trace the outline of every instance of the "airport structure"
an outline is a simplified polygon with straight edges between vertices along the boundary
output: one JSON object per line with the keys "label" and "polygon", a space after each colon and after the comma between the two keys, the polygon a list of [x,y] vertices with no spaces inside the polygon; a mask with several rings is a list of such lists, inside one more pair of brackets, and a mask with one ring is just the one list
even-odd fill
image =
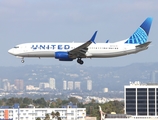
{"label": "airport structure", "polygon": [[59,112],[61,120],[85,120],[86,118],[86,108],[77,108],[77,106],[72,104],[66,105],[68,106],[64,106],[61,108],[36,108],[32,105],[31,104],[29,108],[21,108],[20,109],[19,104],[16,104],[11,108],[7,106],[1,106],[0,109],[0,120],[36,120],[37,118],[41,118],[39,119],[44,120],[46,116],[46,114],[48,114],[51,120],[56,120],[56,118],[52,118],[52,117],[51,113],[54,112],[54,113]]}
{"label": "airport structure", "polygon": [[99,110],[101,118],[101,120],[129,120],[158,120],[158,84],[154,83],[143,84],[138,81],[134,82],[130,82],[130,85],[125,85],[124,88],[124,100],[125,114],[108,114],[103,112],[101,107],[99,105]]}
{"label": "airport structure", "polygon": [[[158,114],[158,84],[154,83],[146,84],[142,84],[138,81],[133,83],[131,82],[130,81],[130,85],[125,86],[124,89],[124,96],[125,114],[129,115],[138,116],[148,116],[152,117],[153,116],[157,116]],[[158,117],[157,118],[158,120]]]}

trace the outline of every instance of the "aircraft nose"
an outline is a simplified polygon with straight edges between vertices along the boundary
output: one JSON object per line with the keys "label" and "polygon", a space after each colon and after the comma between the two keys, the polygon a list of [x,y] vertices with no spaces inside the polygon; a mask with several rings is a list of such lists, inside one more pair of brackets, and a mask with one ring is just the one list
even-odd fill
{"label": "aircraft nose", "polygon": [[9,49],[8,52],[8,53],[13,54],[13,49]]}

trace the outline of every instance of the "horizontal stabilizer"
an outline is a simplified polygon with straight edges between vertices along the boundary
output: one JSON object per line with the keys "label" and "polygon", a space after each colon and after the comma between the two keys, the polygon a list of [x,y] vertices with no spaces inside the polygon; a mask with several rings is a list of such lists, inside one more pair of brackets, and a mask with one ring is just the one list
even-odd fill
{"label": "horizontal stabilizer", "polygon": [[141,48],[146,47],[152,42],[150,41],[148,42],[147,42],[143,44],[137,45],[136,48]]}

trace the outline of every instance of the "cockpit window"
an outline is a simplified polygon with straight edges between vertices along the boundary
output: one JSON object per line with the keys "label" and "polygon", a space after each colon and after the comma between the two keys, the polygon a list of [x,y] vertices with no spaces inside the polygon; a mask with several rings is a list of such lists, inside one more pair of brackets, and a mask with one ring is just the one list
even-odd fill
{"label": "cockpit window", "polygon": [[14,48],[19,48],[19,46],[15,46]]}

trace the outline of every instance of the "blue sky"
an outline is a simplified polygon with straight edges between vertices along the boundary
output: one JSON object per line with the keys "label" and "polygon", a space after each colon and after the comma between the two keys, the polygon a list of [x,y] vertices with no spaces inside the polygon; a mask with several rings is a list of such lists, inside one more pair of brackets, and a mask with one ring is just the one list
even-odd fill
{"label": "blue sky", "polygon": [[78,1],[70,0],[29,0],[0,0],[0,37],[1,45],[0,49],[1,53],[0,61],[0,66],[18,66],[31,64],[56,65],[60,64],[65,65],[78,65],[76,61],[70,62],[61,62],[53,58],[43,58],[39,60],[38,58],[26,58],[23,65],[20,60],[6,52],[17,44],[32,42],[73,42],[85,42],[90,39],[94,32],[98,29],[98,33],[96,38],[96,42],[105,42],[108,38],[112,42],[114,42],[128,38],[139,26],[145,19],[149,16],[153,17],[153,22],[149,36],[149,40],[153,41],[148,50],[141,52],[137,54],[114,58],[89,59],[85,59],[85,65],[92,66],[122,66],[138,62],[158,62],[158,58],[157,54],[158,48],[158,42],[157,38],[158,30],[158,0],[119,0],[120,1],[112,0],[82,0]]}

